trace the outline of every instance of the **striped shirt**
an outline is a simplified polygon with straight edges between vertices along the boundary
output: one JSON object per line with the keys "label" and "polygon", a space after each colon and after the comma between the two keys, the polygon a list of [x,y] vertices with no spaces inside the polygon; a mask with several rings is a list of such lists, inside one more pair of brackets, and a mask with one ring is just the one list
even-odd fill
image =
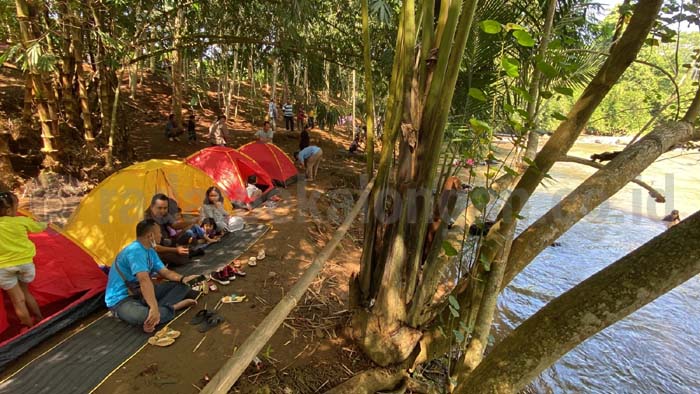
{"label": "striped shirt", "polygon": [[290,104],[286,104],[284,105],[283,105],[282,109],[285,117],[293,117],[294,113],[293,112],[293,106]]}

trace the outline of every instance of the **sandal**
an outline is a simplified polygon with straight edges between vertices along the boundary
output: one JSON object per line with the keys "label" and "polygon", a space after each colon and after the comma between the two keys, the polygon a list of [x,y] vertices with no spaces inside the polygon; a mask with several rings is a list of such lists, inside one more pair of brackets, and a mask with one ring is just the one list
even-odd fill
{"label": "sandal", "polygon": [[254,267],[257,266],[257,261],[256,257],[250,257],[248,261],[248,266]]}
{"label": "sandal", "polygon": [[181,335],[181,331],[174,330],[168,327],[164,327],[159,331],[155,333],[154,337],[158,339],[165,338],[169,338],[173,339],[173,340],[177,338]]}
{"label": "sandal", "polygon": [[175,341],[175,339],[168,337],[162,337],[158,338],[158,337],[154,335],[148,339],[148,343],[151,345],[161,347],[166,347],[172,345]]}
{"label": "sandal", "polygon": [[258,252],[256,259],[259,261],[265,259],[266,256],[265,251],[266,250],[262,249]]}
{"label": "sandal", "polygon": [[214,313],[212,313],[204,322],[200,324],[200,326],[197,330],[201,333],[203,333],[217,326],[223,322],[225,321],[222,317]]}
{"label": "sandal", "polygon": [[198,311],[196,315],[190,320],[190,324],[192,325],[196,325],[200,324],[205,321],[211,316],[215,313],[206,309],[201,309],[203,310]]}
{"label": "sandal", "polygon": [[236,259],[234,260],[233,260],[231,264],[232,264],[233,268],[241,268],[242,264],[241,264],[240,260]]}
{"label": "sandal", "polygon": [[241,295],[231,294],[233,295],[221,297],[221,302],[224,303],[239,303],[243,302],[247,300],[247,296],[245,295]]}

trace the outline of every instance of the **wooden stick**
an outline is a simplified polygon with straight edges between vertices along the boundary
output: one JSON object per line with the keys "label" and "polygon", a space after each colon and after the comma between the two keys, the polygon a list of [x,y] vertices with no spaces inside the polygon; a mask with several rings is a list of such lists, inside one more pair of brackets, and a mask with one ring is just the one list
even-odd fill
{"label": "wooden stick", "polygon": [[324,247],[298,281],[265,318],[255,330],[217,373],[203,390],[203,394],[226,394],[235,383],[253,359],[263,348],[297,304],[323,267],[347,232],[354,220],[363,208],[375,182],[376,176],[367,185],[343,223],[337,230],[333,237]]}
{"label": "wooden stick", "polygon": [[195,347],[192,352],[195,353],[201,345],[206,338],[207,336],[206,334],[199,342]]}

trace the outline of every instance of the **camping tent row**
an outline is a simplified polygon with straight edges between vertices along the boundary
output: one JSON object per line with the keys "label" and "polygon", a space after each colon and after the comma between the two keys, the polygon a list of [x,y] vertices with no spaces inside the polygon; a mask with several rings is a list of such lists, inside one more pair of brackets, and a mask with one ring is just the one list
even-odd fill
{"label": "camping tent row", "polygon": [[[297,178],[293,162],[275,145],[256,143],[257,147],[249,147],[242,151],[221,147],[206,148],[187,158],[185,162],[173,160],[152,160],[132,165],[113,174],[102,182],[83,199],[62,230],[51,228],[39,234],[30,235],[38,250],[34,261],[36,268],[36,280],[29,286],[38,302],[45,318],[29,330],[23,331],[9,299],[0,293],[0,369],[5,365],[63,328],[87,315],[103,305],[102,295],[106,285],[106,275],[98,266],[110,266],[120,250],[135,238],[135,226],[143,217],[153,195],[163,193],[176,200],[183,213],[197,213],[204,200],[206,190],[217,183],[224,193],[224,208],[231,213],[233,206],[258,205],[273,193],[275,185],[287,186]],[[257,184],[264,189],[263,196],[252,202],[248,197],[245,188],[248,175],[257,175]]]}
{"label": "camping tent row", "polygon": [[[119,251],[133,239],[135,226],[143,217],[153,195],[161,192],[176,201],[183,214],[197,214],[205,199],[206,189],[217,184],[224,194],[224,208],[231,213],[233,207],[256,206],[273,194],[275,185],[288,185],[296,179],[296,169],[291,159],[273,144],[254,143],[257,147],[243,146],[240,151],[225,147],[208,147],[190,156],[184,162],[173,160],[152,160],[132,165],[113,174],[98,185],[84,198],[68,220],[64,230],[66,234],[92,253],[100,264],[110,266]],[[263,195],[255,200],[249,199],[246,191],[247,179],[251,175],[257,175],[257,184],[263,191]]]}

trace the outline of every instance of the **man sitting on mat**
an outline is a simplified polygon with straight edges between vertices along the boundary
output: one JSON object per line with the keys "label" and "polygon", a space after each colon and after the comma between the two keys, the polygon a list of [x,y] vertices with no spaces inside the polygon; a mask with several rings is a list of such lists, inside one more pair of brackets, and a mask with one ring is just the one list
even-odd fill
{"label": "man sitting on mat", "polygon": [[161,226],[162,239],[155,245],[155,250],[158,254],[161,260],[168,266],[180,266],[188,263],[190,258],[201,254],[201,252],[191,251],[187,246],[176,246],[177,233],[188,228],[193,225],[182,218],[176,218],[171,212],[170,205],[176,203],[166,195],[159,193],[152,197],[151,204],[144,214],[144,219],[151,219]]}
{"label": "man sitting on mat", "polygon": [[[196,300],[187,298],[191,288],[186,283],[198,277],[196,275],[184,276],[166,268],[154,249],[161,239],[161,229],[157,222],[151,219],[147,219],[138,223],[136,229],[137,239],[125,247],[117,256],[110,270],[105,296],[105,303],[115,316],[129,324],[142,326],[144,332],[152,333],[157,325],[166,323],[173,319],[176,311],[183,309],[196,304]],[[157,273],[168,281],[154,285],[151,276]]]}

